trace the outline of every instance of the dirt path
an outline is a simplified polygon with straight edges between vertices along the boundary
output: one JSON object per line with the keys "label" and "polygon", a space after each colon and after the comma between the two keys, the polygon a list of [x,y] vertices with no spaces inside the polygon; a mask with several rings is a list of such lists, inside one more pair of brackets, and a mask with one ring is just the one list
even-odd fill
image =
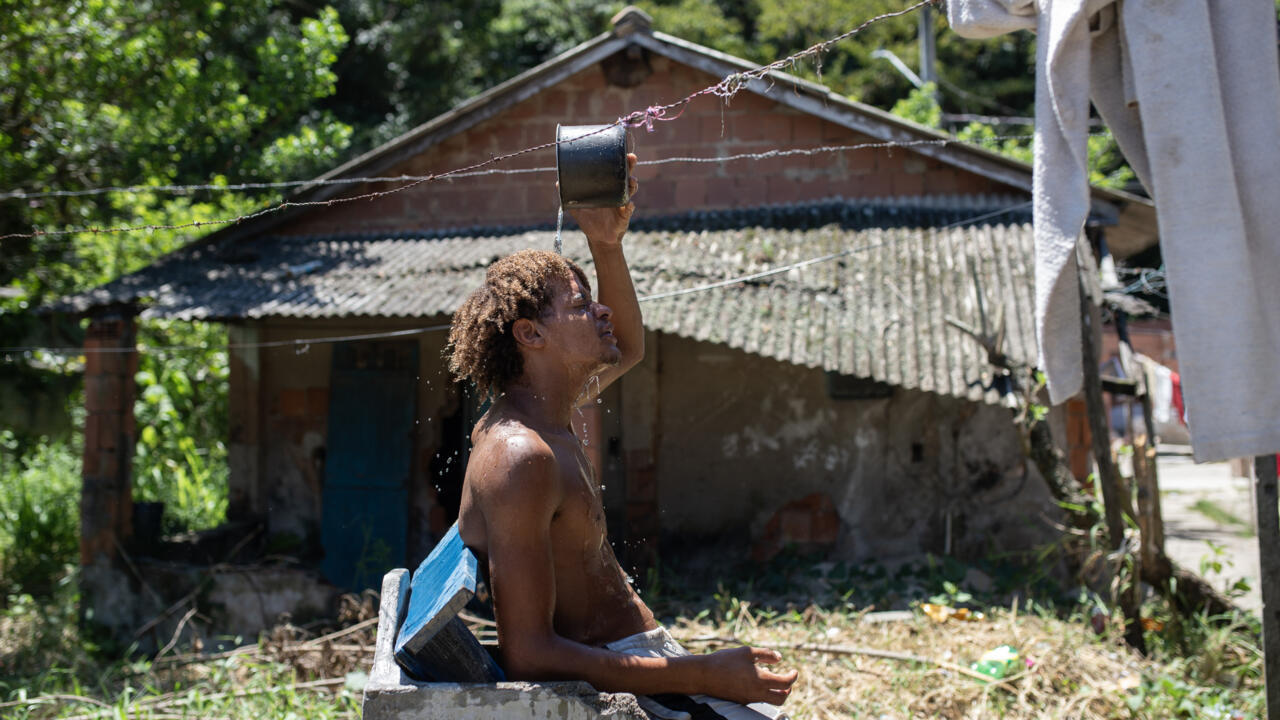
{"label": "dirt path", "polygon": [[[1259,553],[1254,527],[1253,492],[1251,479],[1232,477],[1228,463],[1195,464],[1188,455],[1163,454],[1158,457],[1158,470],[1166,538],[1166,551],[1179,565],[1198,573],[1203,559],[1215,559],[1223,564],[1221,572],[1210,570],[1204,576],[1220,590],[1243,577],[1250,585],[1250,591],[1236,601],[1240,606],[1257,613],[1261,608]],[[1211,517],[1215,506],[1223,512],[1216,519]],[[1209,542],[1222,548],[1221,553],[1214,553]]]}

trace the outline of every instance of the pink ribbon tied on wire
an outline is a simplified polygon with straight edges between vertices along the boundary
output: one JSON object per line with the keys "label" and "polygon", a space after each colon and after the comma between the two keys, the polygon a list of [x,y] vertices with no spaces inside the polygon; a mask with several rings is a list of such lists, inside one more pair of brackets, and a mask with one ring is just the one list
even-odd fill
{"label": "pink ribbon tied on wire", "polygon": [[671,117],[667,117],[667,112],[674,106],[650,106],[643,111],[636,111],[618,120],[627,127],[638,127],[642,125],[646,128],[647,132],[654,132],[654,121],[672,121],[678,119],[683,113],[688,104],[686,100],[680,107],[680,111]]}

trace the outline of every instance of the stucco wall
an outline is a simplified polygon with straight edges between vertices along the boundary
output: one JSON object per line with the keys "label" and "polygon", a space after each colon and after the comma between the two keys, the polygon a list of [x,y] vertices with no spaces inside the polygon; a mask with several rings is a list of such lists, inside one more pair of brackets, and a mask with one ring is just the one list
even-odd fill
{"label": "stucco wall", "polygon": [[[829,398],[823,371],[782,363],[713,345],[664,335],[652,343],[657,380],[654,396],[658,528],[663,537],[720,535],[757,540],[770,517],[787,503],[817,492],[829,496],[840,515],[839,554],[852,560],[927,552],[974,556],[994,550],[1024,548],[1049,536],[1042,516],[1055,511],[1036,472],[1023,461],[1007,409],[896,388],[888,399],[850,400]],[[259,349],[257,389],[233,388],[233,394],[256,397],[256,406],[242,399],[232,407],[233,447],[253,412],[260,416],[258,436],[252,445],[241,435],[232,468],[232,495],[256,496],[270,533],[281,544],[300,538],[303,553],[317,553],[323,463],[319,462],[326,440],[331,346],[313,343],[304,353],[293,347]],[[410,483],[408,564],[425,556],[445,522],[430,462],[443,443],[443,422],[461,403],[441,361],[444,333],[418,335],[421,373],[417,394],[418,415]],[[620,531],[635,479],[622,480],[624,459],[613,437],[630,447],[617,391],[609,391],[602,406],[602,446],[611,526]],[[266,342],[398,329],[433,324],[273,321],[257,323],[257,339]],[[257,457],[257,472],[245,457]]]}
{"label": "stucco wall", "polygon": [[689,340],[664,336],[661,346],[660,423],[663,429],[658,460],[660,523],[664,536],[723,533],[756,539],[770,516],[786,503],[816,492],[829,495],[841,519],[840,555],[854,560],[925,552],[975,556],[993,549],[1025,548],[1048,535],[1040,514],[1055,512],[1038,474],[1024,462],[1008,410],[925,393],[896,389],[890,398],[863,400],[829,399],[823,373]]}

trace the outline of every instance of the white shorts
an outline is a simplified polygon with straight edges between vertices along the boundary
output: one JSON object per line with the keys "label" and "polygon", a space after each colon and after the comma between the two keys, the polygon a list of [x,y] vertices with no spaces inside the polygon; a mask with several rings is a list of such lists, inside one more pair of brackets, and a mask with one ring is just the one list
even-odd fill
{"label": "white shorts", "polygon": [[[787,716],[776,706],[765,703],[755,703],[744,705],[703,695],[663,694],[637,697],[639,704],[650,715],[661,720],[787,720]],[[684,648],[662,627],[636,634],[605,645],[608,650],[625,654],[646,657],[680,657],[692,654]]]}

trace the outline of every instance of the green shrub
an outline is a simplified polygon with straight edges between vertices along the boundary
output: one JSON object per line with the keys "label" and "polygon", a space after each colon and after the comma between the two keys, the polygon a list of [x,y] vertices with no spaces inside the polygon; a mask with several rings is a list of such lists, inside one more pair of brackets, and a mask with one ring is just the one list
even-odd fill
{"label": "green shrub", "polygon": [[13,433],[0,429],[0,598],[22,591],[38,597],[48,597],[67,565],[75,563],[78,550],[80,474],[80,455],[70,443],[43,441],[22,454]]}
{"label": "green shrub", "polygon": [[139,343],[151,349],[140,354],[135,411],[139,433],[134,462],[134,500],[165,502],[166,531],[199,530],[216,526],[225,520],[228,494],[228,471],[226,446],[229,378],[225,327],[210,323],[151,320],[139,324]]}

